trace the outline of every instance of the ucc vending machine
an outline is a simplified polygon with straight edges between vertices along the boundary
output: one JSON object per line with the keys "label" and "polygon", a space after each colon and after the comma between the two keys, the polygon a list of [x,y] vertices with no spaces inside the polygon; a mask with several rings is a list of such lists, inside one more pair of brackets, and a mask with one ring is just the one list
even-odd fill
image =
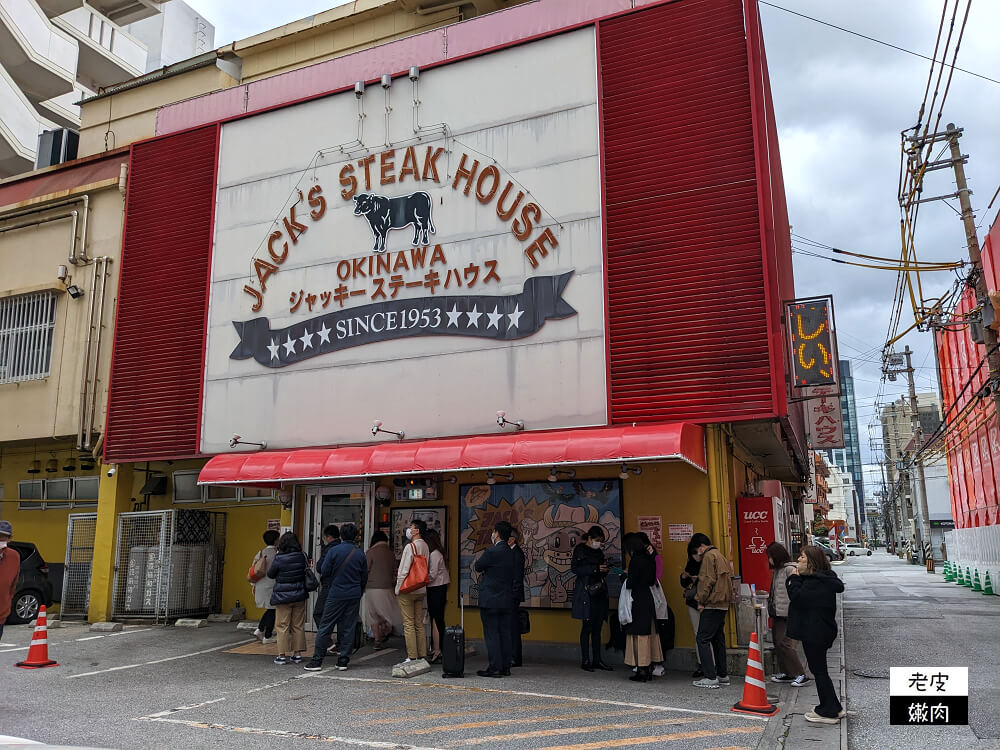
{"label": "ucc vending machine", "polygon": [[768,545],[777,540],[788,547],[784,501],[781,497],[755,496],[747,496],[736,499],[742,584],[755,584],[758,589],[770,590],[771,577],[766,550]]}

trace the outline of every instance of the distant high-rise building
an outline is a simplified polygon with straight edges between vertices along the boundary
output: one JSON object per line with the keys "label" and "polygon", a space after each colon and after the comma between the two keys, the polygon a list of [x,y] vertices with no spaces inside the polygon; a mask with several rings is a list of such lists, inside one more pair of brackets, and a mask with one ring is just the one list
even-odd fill
{"label": "distant high-rise building", "polygon": [[[860,448],[860,440],[855,397],[854,380],[850,360],[839,360],[841,384],[841,409],[844,428],[845,447],[841,449],[830,449],[823,451],[832,464],[849,474],[853,482],[860,503],[865,496],[864,490],[863,467]],[[859,519],[863,518],[861,508],[855,508],[855,516]]]}

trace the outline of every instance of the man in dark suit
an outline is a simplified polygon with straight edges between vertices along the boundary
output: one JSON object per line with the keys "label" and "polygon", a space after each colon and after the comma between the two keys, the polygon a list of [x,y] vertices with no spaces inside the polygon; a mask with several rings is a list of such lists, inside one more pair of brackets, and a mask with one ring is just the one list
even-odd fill
{"label": "man in dark suit", "polygon": [[513,600],[510,619],[511,649],[510,655],[511,659],[510,666],[517,667],[522,666],[522,639],[520,609],[520,604],[525,601],[524,575],[525,567],[525,555],[518,542],[519,538],[518,531],[513,529],[509,541],[509,545],[513,554],[514,568],[513,591]]}
{"label": "man in dark suit", "polygon": [[511,627],[509,622],[514,598],[514,554],[509,545],[512,528],[508,522],[500,521],[496,525],[491,538],[492,547],[484,551],[475,563],[475,570],[481,573],[478,600],[489,661],[489,668],[477,671],[478,676],[499,678],[510,675],[511,651]]}

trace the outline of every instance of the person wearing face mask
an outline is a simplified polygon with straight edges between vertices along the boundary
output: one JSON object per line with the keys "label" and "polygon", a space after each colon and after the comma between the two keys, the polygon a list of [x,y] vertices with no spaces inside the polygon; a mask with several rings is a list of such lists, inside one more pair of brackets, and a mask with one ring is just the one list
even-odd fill
{"label": "person wearing face mask", "polygon": [[478,600],[489,662],[488,668],[476,671],[478,676],[495,678],[509,676],[512,652],[510,619],[513,608],[515,567],[514,554],[509,545],[512,528],[508,521],[500,521],[496,525],[491,537],[492,546],[481,554],[474,564],[475,570],[481,573]]}
{"label": "person wearing face mask", "polygon": [[427,589],[423,587],[406,593],[400,593],[400,587],[406,579],[415,555],[419,555],[427,559],[430,554],[429,547],[422,537],[426,530],[426,522],[420,519],[415,519],[406,530],[407,543],[404,547],[396,579],[395,591],[402,614],[404,635],[407,653],[404,663],[419,659],[425,659],[427,655],[427,645],[424,624],[424,605]]}
{"label": "person wearing face mask", "polygon": [[0,520],[0,640],[2,637],[4,624],[10,613],[11,605],[15,591],[20,571],[20,554],[15,550],[7,545],[13,535],[12,525],[8,521]]}
{"label": "person wearing face mask", "polygon": [[591,673],[598,669],[608,671],[613,669],[602,660],[602,632],[604,622],[608,615],[609,599],[606,578],[609,570],[602,547],[605,540],[605,534],[602,527],[595,525],[588,530],[583,539],[574,549],[571,567],[576,576],[573,594],[572,617],[583,621],[580,634],[581,668]]}

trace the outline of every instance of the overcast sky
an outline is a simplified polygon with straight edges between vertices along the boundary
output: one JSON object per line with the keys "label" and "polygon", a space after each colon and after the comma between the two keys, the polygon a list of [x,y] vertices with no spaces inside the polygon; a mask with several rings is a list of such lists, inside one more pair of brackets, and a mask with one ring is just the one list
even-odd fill
{"label": "overcast sky", "polygon": [[[835,247],[874,255],[898,257],[900,250],[897,193],[900,131],[914,125],[931,65],[927,61],[762,4],[761,11],[777,120],[792,232]],[[841,356],[854,362],[858,411],[865,462],[881,457],[869,455],[867,428],[873,417],[881,380],[879,355],[886,335],[896,273],[848,267],[796,253],[796,296],[834,294]],[[954,122],[965,129],[961,150],[971,157],[966,168],[982,237],[997,215],[1000,197],[988,212],[986,208],[1000,183],[1000,85],[956,71],[945,103],[941,123]],[[775,4],[928,56],[932,55],[944,0],[850,0],[838,3],[816,0],[778,0]],[[341,4],[330,0],[297,0],[278,4],[269,0],[187,0],[216,27],[216,47]],[[974,0],[956,65],[1000,81],[1000,55],[995,44],[1000,23],[1000,1]],[[958,260],[966,257],[963,226],[955,210],[941,202],[923,206],[917,227],[917,249],[920,260]],[[915,333],[902,340],[916,351],[918,390],[937,391],[930,335]],[[954,174],[940,170],[927,178],[924,196],[954,192]],[[955,278],[950,273],[925,274],[925,295],[938,297]],[[884,385],[883,402],[903,392],[902,382]],[[960,2],[960,20],[967,0],[947,0],[949,19],[954,2]],[[914,321],[905,309],[902,329]]]}

